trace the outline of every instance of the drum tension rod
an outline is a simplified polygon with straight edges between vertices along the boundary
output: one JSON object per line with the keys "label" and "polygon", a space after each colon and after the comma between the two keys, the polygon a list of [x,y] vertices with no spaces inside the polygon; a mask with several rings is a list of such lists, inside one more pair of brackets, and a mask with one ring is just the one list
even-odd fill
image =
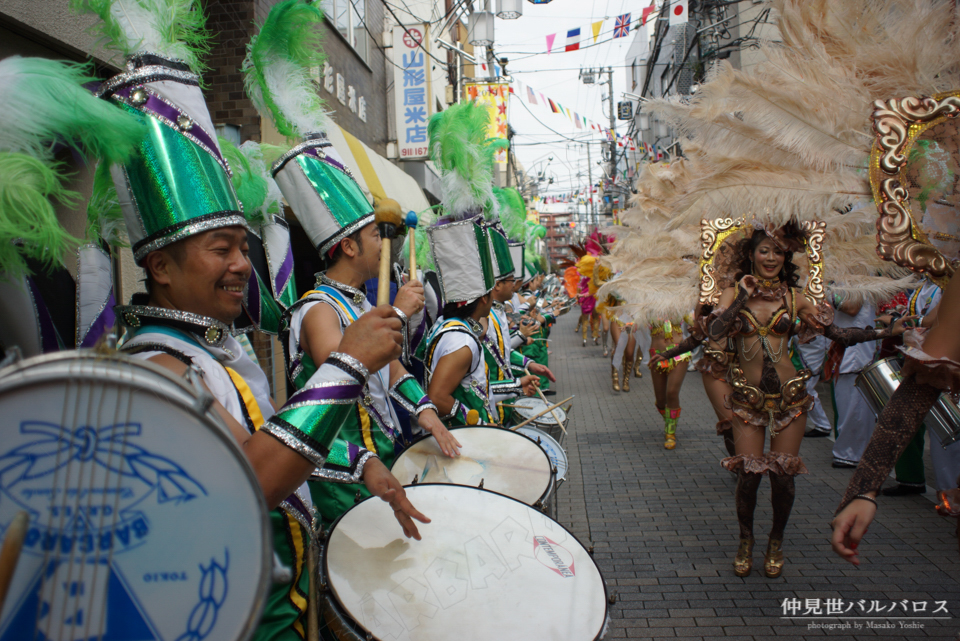
{"label": "drum tension rod", "polygon": [[478,486],[479,489],[483,489],[484,485],[484,478],[481,478],[481,480]]}
{"label": "drum tension rod", "polygon": [[354,502],[356,504],[360,502],[362,498],[362,495],[360,490],[358,490],[355,495]]}
{"label": "drum tension rod", "polygon": [[416,473],[412,481],[411,485],[415,485],[418,484],[419,480],[419,475],[417,474]]}

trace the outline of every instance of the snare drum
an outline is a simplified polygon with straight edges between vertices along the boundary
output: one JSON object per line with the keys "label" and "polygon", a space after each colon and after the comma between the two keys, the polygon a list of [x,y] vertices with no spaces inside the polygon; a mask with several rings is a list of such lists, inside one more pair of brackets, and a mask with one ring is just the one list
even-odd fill
{"label": "snare drum", "polygon": [[[528,424],[546,432],[559,442],[562,442],[564,433],[557,423],[557,417],[565,429],[568,422],[566,413],[559,407],[538,417]],[[534,397],[522,397],[513,400],[515,420],[518,424],[540,413],[550,406],[540,398]]]}
{"label": "snare drum", "polygon": [[[855,384],[867,401],[871,408],[878,416],[901,382],[901,363],[896,357],[888,357],[873,363],[861,371],[856,379]],[[924,419],[928,428],[938,436],[943,448],[960,439],[960,410],[948,394],[942,394]]]}
{"label": "snare drum", "polygon": [[572,641],[598,640],[607,622],[607,594],[600,571],[587,551],[565,527],[522,502],[486,490],[454,485],[422,484],[406,488],[408,499],[433,521],[418,525],[423,541],[405,540],[388,504],[372,496],[347,511],[332,527],[321,555],[320,625],[326,638],[354,641],[369,639],[400,641],[487,641],[495,639],[562,639]]}
{"label": "snare drum", "polygon": [[568,459],[566,453],[557,441],[547,433],[539,429],[527,426],[516,429],[516,432],[523,434],[527,436],[536,442],[543,448],[554,467],[557,486],[559,486],[565,479],[566,472],[568,468]]}
{"label": "snare drum", "polygon": [[116,355],[108,356],[82,351],[39,356],[0,371],[0,464],[5,471],[0,480],[0,525],[5,533],[18,511],[27,511],[30,520],[23,547],[0,619],[0,639],[193,639],[233,641],[250,639],[259,620],[272,571],[272,538],[265,505],[258,482],[235,440],[210,406],[211,397],[156,365]]}
{"label": "snare drum", "polygon": [[434,438],[428,435],[417,440],[397,457],[391,471],[404,486],[414,483],[446,483],[486,488],[506,495],[538,508],[545,505],[555,486],[553,466],[544,449],[527,436],[502,428],[490,426],[453,427],[449,430],[462,446],[459,457],[451,458],[443,454]]}

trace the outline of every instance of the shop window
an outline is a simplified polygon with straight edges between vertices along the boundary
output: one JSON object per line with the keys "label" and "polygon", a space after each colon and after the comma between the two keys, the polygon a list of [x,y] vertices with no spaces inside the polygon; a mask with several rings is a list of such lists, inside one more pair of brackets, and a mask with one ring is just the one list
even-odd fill
{"label": "shop window", "polygon": [[364,26],[366,15],[365,9],[367,0],[323,0],[323,9],[327,18],[350,44],[362,60],[368,61],[368,44],[369,40],[367,32]]}

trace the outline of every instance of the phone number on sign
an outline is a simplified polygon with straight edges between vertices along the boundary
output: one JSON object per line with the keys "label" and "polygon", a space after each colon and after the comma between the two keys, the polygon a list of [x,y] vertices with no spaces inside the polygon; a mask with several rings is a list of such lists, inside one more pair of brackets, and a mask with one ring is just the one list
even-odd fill
{"label": "phone number on sign", "polygon": [[428,149],[427,145],[422,147],[410,148],[401,148],[400,155],[404,157],[413,156],[426,156],[428,153]]}

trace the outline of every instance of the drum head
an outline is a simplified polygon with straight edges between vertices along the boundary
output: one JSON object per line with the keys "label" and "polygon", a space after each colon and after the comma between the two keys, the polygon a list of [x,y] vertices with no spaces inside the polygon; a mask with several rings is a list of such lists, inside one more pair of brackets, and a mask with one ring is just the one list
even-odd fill
{"label": "drum head", "polygon": [[0,639],[193,639],[235,641],[251,637],[262,610],[271,568],[271,540],[264,502],[256,479],[227,429],[208,414],[199,414],[184,399],[198,394],[163,369],[121,357],[71,353],[34,358],[0,373],[0,413],[6,417],[0,428],[0,521],[4,536],[19,511],[29,514],[29,524],[10,590],[0,617]]}
{"label": "drum head", "polygon": [[443,454],[434,438],[430,436],[416,441],[396,458],[391,471],[403,485],[412,484],[415,478],[424,483],[446,483],[478,487],[483,480],[483,487],[506,495],[533,506],[548,493],[553,484],[552,465],[545,451],[528,437],[506,429],[488,426],[451,428],[451,432],[462,446],[460,457],[450,458]]}
{"label": "drum head", "polygon": [[600,638],[608,611],[605,585],[596,564],[575,537],[555,521],[523,503],[489,491],[460,486],[428,484],[407,487],[407,497],[433,522],[418,525],[423,541],[405,540],[388,504],[374,497],[359,503],[341,517],[332,528],[323,557],[324,572],[336,601],[359,626],[381,641],[428,641],[514,639],[557,639],[584,641]]}
{"label": "drum head", "polygon": [[553,485],[553,466],[543,448],[526,436],[502,428],[489,427],[454,427],[450,431],[460,443],[460,457],[451,458],[442,453],[436,439],[431,436],[416,441],[398,456],[391,471],[404,486],[413,483],[414,478],[423,483],[449,483],[478,487],[483,480],[483,487],[512,497],[529,505],[534,505],[548,494]]}
{"label": "drum head", "polygon": [[539,444],[546,453],[552,464],[556,470],[555,476],[557,481],[565,480],[565,477],[568,466],[568,459],[565,452],[558,442],[551,436],[545,432],[536,428],[524,426],[515,431],[525,435]]}
{"label": "drum head", "polygon": [[[514,412],[524,420],[528,419],[538,414],[550,406],[541,399],[533,397],[524,397],[513,400]],[[554,417],[554,412],[561,422],[566,423],[567,418],[563,409],[558,407],[554,410],[546,413],[538,417],[534,420],[535,424],[550,425],[557,426],[557,421]]]}

